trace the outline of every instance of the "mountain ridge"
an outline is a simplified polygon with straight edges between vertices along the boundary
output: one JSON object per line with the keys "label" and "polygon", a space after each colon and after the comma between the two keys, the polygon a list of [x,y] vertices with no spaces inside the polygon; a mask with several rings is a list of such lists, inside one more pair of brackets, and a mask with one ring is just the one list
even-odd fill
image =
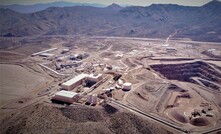
{"label": "mountain ridge", "polygon": [[[221,7],[220,2],[212,2],[209,3],[200,7],[183,6],[171,4],[161,5],[163,4],[156,5],[152,5],[144,7],[138,6],[121,7],[118,5],[112,4],[111,6],[100,8],[88,6],[60,7],[52,7],[38,12],[26,14],[17,13],[9,10],[0,11],[0,16],[2,28],[0,30],[2,36],[12,35],[15,36],[30,36],[34,34],[47,35],[94,35],[117,36],[142,37],[159,38],[165,38],[172,34],[176,33],[172,38],[189,38],[193,40],[204,41],[208,41],[221,42],[221,13],[217,12]],[[210,9],[211,6],[216,8]]]}
{"label": "mountain ridge", "polygon": [[57,2],[45,3],[41,3],[30,5],[13,4],[11,5],[0,5],[0,9],[7,9],[5,8],[13,10],[20,13],[32,13],[41,11],[51,7],[64,7],[81,6],[85,6],[102,7],[106,7],[106,6],[101,4],[95,3],[79,3],[71,2],[59,1],[55,1]]}

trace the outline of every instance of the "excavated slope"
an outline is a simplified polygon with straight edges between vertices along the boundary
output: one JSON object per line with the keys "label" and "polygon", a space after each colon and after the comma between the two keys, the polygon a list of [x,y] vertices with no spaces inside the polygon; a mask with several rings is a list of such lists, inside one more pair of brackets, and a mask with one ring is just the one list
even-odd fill
{"label": "excavated slope", "polygon": [[209,81],[219,83],[221,82],[221,70],[218,68],[201,61],[198,61],[190,63],[172,64],[163,64],[151,65],[150,67],[156,71],[160,73],[165,77],[171,80],[177,80],[189,82],[195,82],[191,79],[194,78],[194,77],[203,79]]}

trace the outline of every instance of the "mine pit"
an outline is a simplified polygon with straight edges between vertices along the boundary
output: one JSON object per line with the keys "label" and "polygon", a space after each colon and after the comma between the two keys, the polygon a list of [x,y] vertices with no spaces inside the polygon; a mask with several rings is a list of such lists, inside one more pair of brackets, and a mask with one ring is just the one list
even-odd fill
{"label": "mine pit", "polygon": [[[150,65],[151,68],[157,72],[158,72],[168,79],[171,80],[176,80],[194,83],[202,85],[214,90],[220,91],[221,87],[220,85],[221,81],[221,70],[215,66],[211,65],[213,64],[208,64],[204,62],[200,61],[195,61],[197,62],[190,62],[192,63],[186,62],[188,63],[170,64],[158,64]],[[199,84],[202,83],[204,84]]]}

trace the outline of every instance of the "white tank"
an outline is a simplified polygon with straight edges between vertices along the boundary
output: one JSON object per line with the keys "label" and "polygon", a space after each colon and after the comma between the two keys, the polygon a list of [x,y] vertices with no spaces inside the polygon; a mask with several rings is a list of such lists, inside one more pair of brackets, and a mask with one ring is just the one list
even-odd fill
{"label": "white tank", "polygon": [[120,78],[118,81],[118,85],[122,86],[123,84],[123,82]]}
{"label": "white tank", "polygon": [[132,90],[131,89],[132,84],[130,83],[124,83],[123,86],[123,90],[130,91],[128,90]]}

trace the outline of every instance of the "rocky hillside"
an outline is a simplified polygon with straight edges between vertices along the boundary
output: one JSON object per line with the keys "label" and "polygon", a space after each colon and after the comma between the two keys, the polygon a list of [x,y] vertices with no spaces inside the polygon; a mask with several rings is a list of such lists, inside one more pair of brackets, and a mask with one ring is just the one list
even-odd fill
{"label": "rocky hillside", "polygon": [[18,13],[9,9],[0,9],[0,34],[7,37],[20,36],[45,35],[95,35],[118,36],[140,37],[167,38],[170,34],[174,38],[191,38],[192,40],[203,41],[208,41],[221,42],[221,2],[215,0],[200,7],[192,7],[169,4],[155,4],[146,7],[132,6],[123,8],[115,4],[104,8],[85,6],[63,7],[51,7],[39,12],[24,14]]}
{"label": "rocky hillside", "polygon": [[[2,134],[5,133],[9,134],[20,133],[41,133],[45,134],[52,133],[79,134],[92,134],[99,133],[112,134],[116,133],[123,134],[134,133],[138,134],[143,133],[154,134],[158,133],[165,134],[172,133],[159,126],[141,118],[133,114],[125,112],[121,112],[110,106],[104,108],[106,109],[98,109],[81,106],[68,107],[64,108],[58,108],[50,106],[47,106],[43,104],[38,104],[23,112],[15,118],[16,122],[12,121],[7,124],[3,124],[0,128]],[[6,125],[8,127],[1,128]]]}

